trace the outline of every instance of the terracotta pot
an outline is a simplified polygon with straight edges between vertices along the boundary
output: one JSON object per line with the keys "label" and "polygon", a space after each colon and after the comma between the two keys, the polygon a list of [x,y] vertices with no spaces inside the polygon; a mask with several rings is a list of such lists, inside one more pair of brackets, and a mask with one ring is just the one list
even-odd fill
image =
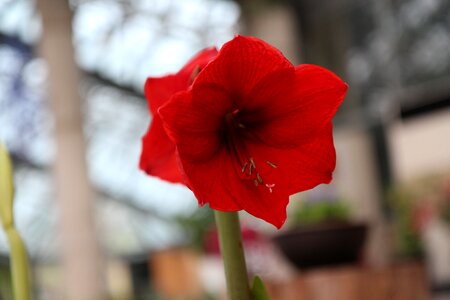
{"label": "terracotta pot", "polygon": [[199,258],[197,253],[188,248],[181,247],[162,250],[151,253],[151,269],[153,284],[158,293],[165,299],[176,299],[180,300],[187,299],[201,299],[202,289],[198,272],[199,264]]}

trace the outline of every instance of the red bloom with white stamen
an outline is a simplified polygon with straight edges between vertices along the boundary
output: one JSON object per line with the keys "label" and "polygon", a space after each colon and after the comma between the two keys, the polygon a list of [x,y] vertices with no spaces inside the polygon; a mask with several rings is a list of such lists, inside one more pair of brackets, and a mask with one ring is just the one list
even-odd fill
{"label": "red bloom with white stamen", "polygon": [[166,132],[176,146],[180,161],[190,187],[201,204],[209,203],[211,208],[223,211],[236,211],[241,209],[280,228],[286,219],[286,208],[291,194],[312,188],[318,184],[330,182],[336,161],[331,120],[344,97],[348,86],[332,72],[314,65],[302,65],[295,67],[275,48],[256,38],[237,36],[222,47],[217,56],[198,75],[189,89],[178,93],[159,109]]}
{"label": "red bloom with white stamen", "polygon": [[176,155],[176,148],[172,141],[168,138],[163,128],[161,120],[157,112],[158,108],[170,99],[176,93],[180,91],[187,90],[197,75],[217,54],[216,48],[210,48],[202,51],[189,61],[178,73],[169,75],[162,77],[151,77],[147,79],[144,89],[150,112],[154,116],[147,132],[142,139],[142,150],[139,164],[140,168],[150,175],[156,176],[171,182],[178,182],[183,183],[184,179]]}

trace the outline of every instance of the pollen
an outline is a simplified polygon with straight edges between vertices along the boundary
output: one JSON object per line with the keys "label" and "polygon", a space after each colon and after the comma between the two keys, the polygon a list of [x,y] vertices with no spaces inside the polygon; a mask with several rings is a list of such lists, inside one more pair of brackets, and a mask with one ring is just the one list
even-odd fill
{"label": "pollen", "polygon": [[260,174],[258,173],[256,173],[256,177],[257,181],[261,184],[263,184],[263,180]]}
{"label": "pollen", "polygon": [[249,159],[251,164],[253,167],[254,168],[256,169],[256,165],[253,159],[254,158],[251,158]]}
{"label": "pollen", "polygon": [[249,173],[248,173],[251,177],[252,173],[252,169],[254,168],[252,164],[250,164],[249,169]]}
{"label": "pollen", "polygon": [[266,161],[267,164],[271,167],[275,169],[276,167],[277,169],[277,165],[274,163],[270,161]]}
{"label": "pollen", "polygon": [[[256,187],[260,186],[258,185],[263,185],[267,188],[268,188],[270,193],[272,193],[274,185],[276,184],[264,184],[264,182],[263,178],[259,172],[258,172],[254,158],[250,157],[242,166],[241,168],[241,172],[245,174],[246,178],[246,179],[251,180]],[[266,161],[267,164],[272,168],[277,168],[276,164],[270,161]]]}

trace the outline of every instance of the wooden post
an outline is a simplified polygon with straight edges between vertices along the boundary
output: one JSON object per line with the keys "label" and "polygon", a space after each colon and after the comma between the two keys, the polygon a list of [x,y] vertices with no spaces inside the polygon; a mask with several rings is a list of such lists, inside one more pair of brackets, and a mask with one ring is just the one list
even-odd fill
{"label": "wooden post", "polygon": [[101,264],[101,255],[98,245],[93,215],[94,211],[94,195],[87,177],[87,169],[85,159],[85,146],[82,128],[81,100],[79,94],[79,72],[74,60],[74,53],[72,45],[72,17],[68,2],[64,0],[38,0],[37,4],[42,17],[43,25],[43,34],[40,45],[41,55],[46,59],[49,69],[49,83],[50,107],[53,113],[55,128],[55,139],[57,151],[54,164],[54,174],[56,186],[56,193],[59,216],[59,231],[61,246],[61,261],[63,266],[64,282],[61,299],[78,300],[91,300],[104,299],[105,293]]}

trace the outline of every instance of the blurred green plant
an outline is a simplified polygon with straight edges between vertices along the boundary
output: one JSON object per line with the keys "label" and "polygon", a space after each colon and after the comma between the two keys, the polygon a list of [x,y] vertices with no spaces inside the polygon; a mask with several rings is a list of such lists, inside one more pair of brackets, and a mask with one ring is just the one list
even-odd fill
{"label": "blurred green plant", "polygon": [[320,199],[318,200],[301,202],[292,213],[290,217],[290,221],[292,226],[310,225],[328,222],[344,222],[349,221],[351,214],[351,210],[349,205],[345,201],[341,200]]}
{"label": "blurred green plant", "polygon": [[11,281],[11,277],[10,273],[8,269],[2,265],[0,265],[0,299],[3,300],[12,299]]}
{"label": "blurred green plant", "polygon": [[198,208],[190,215],[176,217],[175,221],[185,233],[189,245],[190,245],[196,250],[201,251],[203,250],[204,242],[205,235],[210,231],[214,223],[214,215],[213,211],[207,205]]}
{"label": "blurred green plant", "polygon": [[424,246],[421,237],[422,232],[427,229],[427,225],[433,219],[439,219],[445,221],[450,225],[450,176],[443,174],[432,174],[434,175],[425,176],[406,183],[396,185],[388,192],[388,202],[391,209],[397,252],[398,256],[406,258],[415,258],[424,256]]}
{"label": "blurred green plant", "polygon": [[443,208],[442,215],[443,219],[450,225],[450,198],[446,203]]}
{"label": "blurred green plant", "polygon": [[445,222],[446,221],[450,226],[450,178],[446,184],[445,198],[442,210],[442,216]]}
{"label": "blurred green plant", "polygon": [[424,254],[423,245],[419,234],[414,225],[414,206],[415,204],[413,194],[412,192],[404,187],[397,186],[389,191],[388,196],[388,203],[391,209],[395,244],[397,255],[402,258],[415,258],[422,257]]}
{"label": "blurred green plant", "polygon": [[26,300],[30,299],[29,265],[27,253],[23,241],[15,227],[13,212],[14,186],[13,180],[12,165],[8,153],[1,143],[0,146],[0,220],[7,236],[10,248],[11,266],[11,271],[14,300]]}

